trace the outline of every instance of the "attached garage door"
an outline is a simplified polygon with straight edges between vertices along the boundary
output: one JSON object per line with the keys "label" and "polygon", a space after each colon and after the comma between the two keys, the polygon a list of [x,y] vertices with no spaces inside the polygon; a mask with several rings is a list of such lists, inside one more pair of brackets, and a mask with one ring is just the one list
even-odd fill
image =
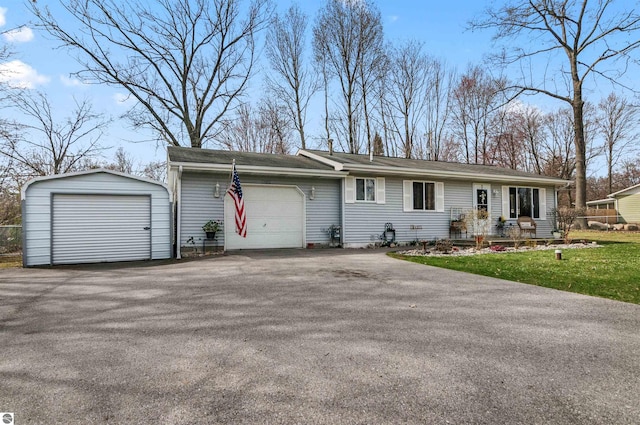
{"label": "attached garage door", "polygon": [[151,218],[150,196],[90,195],[54,194],[52,212],[52,264],[65,264],[99,262],[145,260],[151,258],[151,232],[150,228]]}
{"label": "attached garage door", "polygon": [[233,201],[229,195],[225,195],[225,241],[226,249],[296,248],[304,246],[304,233],[305,229],[304,212],[304,196],[298,188],[286,186],[257,186],[243,185],[243,194],[247,219],[247,238],[241,238],[235,231],[235,213]]}

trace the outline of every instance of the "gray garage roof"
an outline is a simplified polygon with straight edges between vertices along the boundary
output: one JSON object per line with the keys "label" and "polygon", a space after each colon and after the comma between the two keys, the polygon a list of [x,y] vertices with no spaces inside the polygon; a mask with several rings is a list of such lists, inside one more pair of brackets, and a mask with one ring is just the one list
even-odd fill
{"label": "gray garage roof", "polygon": [[208,164],[229,165],[230,167],[234,159],[237,166],[245,166],[315,170],[332,171],[333,167],[323,164],[319,162],[302,156],[269,154],[261,153],[231,151],[202,149],[170,146],[168,149],[168,156],[170,163]]}

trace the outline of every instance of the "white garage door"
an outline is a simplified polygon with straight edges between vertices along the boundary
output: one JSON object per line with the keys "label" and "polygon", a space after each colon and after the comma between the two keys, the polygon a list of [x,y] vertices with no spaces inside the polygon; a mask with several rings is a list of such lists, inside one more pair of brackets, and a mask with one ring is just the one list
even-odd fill
{"label": "white garage door", "polygon": [[243,194],[247,219],[247,238],[242,238],[235,231],[235,213],[233,201],[229,195],[225,196],[225,244],[227,250],[242,249],[283,248],[296,248],[304,246],[304,202],[303,193],[295,187],[283,186],[259,186],[243,185]]}
{"label": "white garage door", "polygon": [[151,215],[150,196],[89,195],[54,194],[52,212],[52,264],[66,264],[100,262],[144,260],[151,258]]}

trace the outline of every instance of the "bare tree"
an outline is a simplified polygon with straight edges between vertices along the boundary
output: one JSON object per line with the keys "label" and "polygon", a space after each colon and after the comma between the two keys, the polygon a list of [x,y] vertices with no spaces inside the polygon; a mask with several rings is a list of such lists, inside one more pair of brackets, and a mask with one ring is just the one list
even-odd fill
{"label": "bare tree", "polygon": [[490,141],[492,116],[502,102],[498,95],[504,85],[503,80],[493,78],[481,66],[469,66],[467,72],[462,75],[452,94],[452,123],[458,136],[463,142],[465,151],[464,156],[466,163],[485,164],[490,163],[489,148]]}
{"label": "bare tree", "polygon": [[106,164],[104,168],[128,174],[133,174],[134,170],[134,161],[130,154],[125,151],[123,147],[119,147],[116,151],[113,158],[113,162]]}
{"label": "bare tree", "polygon": [[319,87],[319,82],[305,63],[305,46],[307,23],[307,16],[294,3],[283,16],[275,15],[271,22],[266,38],[266,54],[277,77],[267,76],[267,83],[270,89],[286,106],[300,138],[300,147],[306,150],[305,129],[306,113],[309,102]]}
{"label": "bare tree", "polygon": [[441,159],[451,112],[450,99],[451,101],[450,93],[454,83],[455,73],[447,68],[446,63],[433,57],[429,62],[425,97],[425,105],[424,128],[426,136],[426,159],[437,161]]}
{"label": "bare tree", "polygon": [[[413,40],[406,42],[400,46],[391,48],[388,78],[389,92],[388,96],[390,104],[395,112],[396,120],[395,126],[400,136],[403,156],[407,158],[412,158],[415,152],[418,135],[419,125],[423,118],[425,101],[425,87],[427,83],[429,61],[422,50],[423,43]],[[422,153],[418,157],[425,157]]]}
{"label": "bare tree", "polygon": [[265,151],[278,154],[288,154],[291,150],[291,131],[294,127],[293,120],[289,115],[286,106],[270,98],[264,98],[259,105],[259,115],[257,125],[260,129],[260,134],[264,141]]}
{"label": "bare tree", "polygon": [[152,161],[144,166],[141,172],[142,176],[147,178],[161,182],[166,182],[166,161]]}
{"label": "bare tree", "polygon": [[268,0],[254,0],[246,7],[238,0],[158,0],[152,3],[136,0],[67,0],[62,3],[68,15],[57,17],[52,15],[48,8],[33,3],[31,7],[39,22],[39,26],[77,53],[78,60],[84,69],[77,74],[82,80],[122,87],[137,103],[129,115],[135,126],[147,126],[154,130],[161,141],[180,147],[187,138],[191,147],[200,148],[215,135],[219,122],[237,103],[238,99],[244,92],[254,64],[255,56],[255,36],[268,20]]}
{"label": "bare tree", "polygon": [[85,161],[97,157],[103,149],[98,142],[111,121],[102,115],[94,112],[90,103],[86,100],[76,102],[75,110],[66,119],[58,119],[54,114],[48,98],[42,93],[31,94],[23,93],[15,99],[15,108],[24,114],[24,120],[20,125],[20,133],[5,139],[0,147],[0,153],[12,161],[15,168],[23,170],[24,175],[29,177],[63,173],[85,169],[86,165]]}
{"label": "bare tree", "polygon": [[313,30],[314,36],[313,40],[314,52],[317,61],[325,63],[327,72],[337,79],[340,90],[344,103],[348,149],[349,153],[358,153],[360,149],[357,137],[357,110],[363,100],[363,93],[366,106],[366,93],[371,82],[368,70],[362,68],[370,65],[378,59],[371,56],[381,54],[382,39],[382,26],[379,10],[368,0],[357,1],[327,0],[324,6],[319,12]]}
{"label": "bare tree", "polygon": [[292,128],[291,121],[283,106],[268,100],[263,100],[256,110],[248,104],[243,104],[236,112],[235,116],[225,121],[223,130],[217,134],[216,139],[217,144],[226,149],[236,151],[287,154],[290,150],[290,136]]}
{"label": "bare tree", "polygon": [[637,143],[639,135],[637,129],[638,124],[640,124],[640,112],[636,106],[629,103],[627,99],[612,93],[605,98],[601,100],[598,106],[598,129],[604,140],[604,153],[607,165],[608,187],[608,192],[613,193],[613,174],[614,168],[623,157],[632,152],[637,152]]}
{"label": "bare tree", "polygon": [[[620,84],[620,78],[634,61],[630,54],[640,46],[640,15],[630,6],[623,10],[612,0],[510,0],[494,8],[488,9],[482,18],[470,23],[472,29],[495,29],[494,40],[504,40],[507,45],[503,51],[493,57],[494,61],[504,65],[516,64],[523,70],[521,80],[514,86],[521,92],[543,94],[567,103],[571,106],[574,124],[573,135],[576,157],[576,208],[586,208],[586,174],[587,159],[584,122],[584,85],[588,78],[605,78],[615,84]],[[533,71],[533,64],[536,60],[543,62],[538,64],[553,74]]]}

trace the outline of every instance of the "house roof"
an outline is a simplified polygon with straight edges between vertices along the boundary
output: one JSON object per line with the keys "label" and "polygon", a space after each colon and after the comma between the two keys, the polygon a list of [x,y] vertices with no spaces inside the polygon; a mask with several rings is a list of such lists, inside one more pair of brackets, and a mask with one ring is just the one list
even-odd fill
{"label": "house roof", "polygon": [[638,192],[640,193],[640,184],[637,184],[627,188],[608,195],[608,197],[613,198],[619,195],[623,195],[628,193],[626,192],[632,192],[631,194]]}
{"label": "house roof", "polygon": [[188,169],[230,172],[233,161],[235,161],[237,169],[246,173],[263,173],[293,175],[301,175],[335,177],[345,175],[345,172],[338,172],[332,167],[317,161],[305,157],[292,155],[282,155],[261,153],[203,149],[169,146],[168,151],[168,159],[169,167],[175,167],[182,166]]}
{"label": "house roof", "polygon": [[484,179],[494,181],[498,181],[542,183],[557,185],[566,185],[570,181],[562,179],[493,166],[413,159],[409,159],[392,157],[374,156],[371,162],[368,155],[351,154],[313,150],[299,150],[298,155],[314,159],[331,166],[336,170],[353,172],[413,176],[443,177],[463,179]]}
{"label": "house roof", "polygon": [[615,199],[611,198],[605,198],[603,199],[595,200],[586,202],[586,205],[596,205],[607,204],[615,202]]}

